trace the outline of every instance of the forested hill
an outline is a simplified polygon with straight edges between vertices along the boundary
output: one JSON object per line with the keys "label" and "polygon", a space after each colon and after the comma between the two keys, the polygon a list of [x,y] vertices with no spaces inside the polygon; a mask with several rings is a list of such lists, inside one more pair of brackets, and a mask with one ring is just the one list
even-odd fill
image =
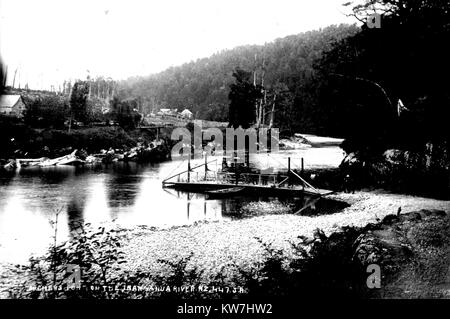
{"label": "forested hill", "polygon": [[210,57],[201,59],[176,67],[172,67],[160,73],[144,77],[134,77],[120,83],[119,95],[123,99],[131,98],[138,99],[142,111],[146,112],[155,111],[161,108],[167,108],[190,109],[197,118],[211,120],[228,121],[228,101],[229,86],[233,81],[232,73],[237,67],[249,71],[257,70],[257,82],[261,85],[262,75],[264,71],[264,86],[270,88],[275,86],[284,88],[288,93],[290,101],[289,109],[279,113],[275,118],[275,122],[289,128],[294,124],[291,112],[296,114],[296,123],[305,126],[311,125],[305,118],[299,123],[300,114],[311,113],[305,109],[312,107],[315,103],[311,94],[314,89],[314,76],[316,72],[315,64],[322,58],[323,52],[330,50],[335,43],[349,36],[355,35],[360,29],[354,25],[334,25],[323,29],[280,38],[264,45],[249,45],[222,51]]}

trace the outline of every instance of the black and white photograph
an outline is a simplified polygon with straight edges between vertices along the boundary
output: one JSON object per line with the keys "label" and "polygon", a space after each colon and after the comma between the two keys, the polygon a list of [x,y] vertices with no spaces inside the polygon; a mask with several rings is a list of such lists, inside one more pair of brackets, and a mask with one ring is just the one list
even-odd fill
{"label": "black and white photograph", "polygon": [[277,314],[276,300],[323,300],[450,299],[450,2],[446,0],[76,0],[0,0],[0,299],[143,300],[156,303],[171,302],[167,314],[217,317]]}

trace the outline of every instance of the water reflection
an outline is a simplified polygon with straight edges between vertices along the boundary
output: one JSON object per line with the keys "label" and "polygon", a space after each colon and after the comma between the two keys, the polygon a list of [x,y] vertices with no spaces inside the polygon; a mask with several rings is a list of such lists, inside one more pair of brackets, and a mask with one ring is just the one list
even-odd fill
{"label": "water reflection", "polygon": [[46,167],[38,168],[40,167],[35,167],[24,169],[18,171],[19,176],[26,178],[35,179],[44,184],[60,184],[74,176],[76,169],[74,166],[49,166],[51,167]]}
{"label": "water reflection", "polygon": [[84,218],[83,214],[84,210],[84,201],[80,201],[79,198],[73,197],[69,202],[67,206],[67,210],[68,226],[70,232],[73,232],[77,230],[80,226],[84,224]]}
{"label": "water reflection", "polygon": [[139,174],[141,169],[136,163],[124,163],[115,170],[115,174],[111,176],[108,182],[107,189],[108,202],[110,207],[118,207],[122,205],[131,206],[133,205],[139,191],[139,186],[143,176]]}
{"label": "water reflection", "polygon": [[[166,177],[185,168],[183,162],[172,161],[154,165],[140,165],[133,163],[116,163],[112,165],[89,168],[78,168],[67,166],[23,169],[16,173],[0,176],[0,259],[19,262],[27,259],[30,253],[42,254],[50,243],[53,230],[50,223],[55,217],[55,212],[61,210],[58,226],[58,242],[67,239],[80,223],[86,222],[96,225],[109,222],[114,222],[123,227],[139,225],[166,227],[187,225],[202,221],[218,221],[242,218],[238,213],[243,204],[249,201],[271,201],[273,198],[234,198],[223,200],[210,200],[201,194],[179,192],[162,188],[161,182]],[[280,201],[297,202],[298,208],[305,204],[301,199],[280,199]],[[316,209],[327,203],[315,203]],[[265,157],[261,156],[260,162],[265,164]],[[308,214],[312,206],[301,213]]]}

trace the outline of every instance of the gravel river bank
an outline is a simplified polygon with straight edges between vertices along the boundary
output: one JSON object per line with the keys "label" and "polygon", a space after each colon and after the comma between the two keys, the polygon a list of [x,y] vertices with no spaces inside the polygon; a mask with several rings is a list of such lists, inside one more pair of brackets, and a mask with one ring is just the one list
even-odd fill
{"label": "gravel river bank", "polygon": [[[242,269],[251,269],[253,265],[263,260],[265,251],[257,239],[270,244],[274,248],[283,250],[288,257],[292,251],[290,242],[298,242],[298,236],[312,237],[314,230],[320,228],[327,236],[345,226],[363,227],[369,223],[376,223],[388,214],[396,214],[400,206],[402,214],[422,209],[436,209],[450,212],[450,201],[372,191],[368,192],[362,191],[354,194],[341,193],[328,196],[332,199],[345,202],[351,205],[336,213],[312,216],[279,213],[274,215],[269,214],[250,218],[217,222],[202,222],[194,225],[174,227],[167,229],[140,226],[127,229],[121,228],[122,248],[127,262],[121,265],[123,270],[150,272],[154,274],[167,275],[167,267],[157,260],[176,262],[193,254],[187,266],[187,270],[195,267],[203,271],[201,281],[206,284],[219,273],[230,279],[236,270],[235,264]],[[0,298],[8,297],[8,288],[17,286],[25,280],[20,265],[6,264],[0,264]]]}
{"label": "gravel river bank", "polygon": [[191,266],[196,266],[204,270],[205,280],[219,272],[226,272],[232,269],[227,266],[233,263],[246,268],[263,259],[264,249],[255,238],[259,238],[264,242],[272,244],[274,248],[284,249],[288,255],[291,246],[288,242],[295,241],[299,235],[312,237],[314,230],[318,228],[324,231],[328,235],[343,226],[357,226],[361,227],[378,221],[387,215],[397,213],[399,206],[402,213],[423,209],[436,209],[450,211],[450,201],[441,200],[371,191],[352,194],[337,194],[329,197],[333,199],[347,202],[352,205],[339,212],[331,215],[309,216],[286,214],[260,216],[248,219],[198,224],[194,226],[180,227],[163,230],[140,228],[126,231],[124,246],[127,262],[124,266],[132,270],[143,269],[158,272],[163,270],[157,260],[161,259],[175,261],[188,256],[192,253]]}

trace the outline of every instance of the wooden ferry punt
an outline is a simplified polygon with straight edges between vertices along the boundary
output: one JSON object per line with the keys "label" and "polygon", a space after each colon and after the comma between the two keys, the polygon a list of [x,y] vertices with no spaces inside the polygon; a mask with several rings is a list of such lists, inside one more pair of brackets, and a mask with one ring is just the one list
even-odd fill
{"label": "wooden ferry punt", "polygon": [[[163,187],[171,188],[182,191],[204,193],[216,196],[228,197],[238,195],[286,196],[291,197],[300,197],[305,195],[315,197],[322,197],[333,193],[333,191],[316,188],[310,184],[295,172],[290,169],[290,160],[289,158],[287,174],[263,174],[253,173],[225,172],[221,171],[217,172],[213,172],[208,169],[208,164],[216,162],[216,160],[208,162],[205,158],[205,163],[191,168],[189,160],[187,170],[167,178],[162,183]],[[193,170],[204,166],[204,171],[201,175]]]}

